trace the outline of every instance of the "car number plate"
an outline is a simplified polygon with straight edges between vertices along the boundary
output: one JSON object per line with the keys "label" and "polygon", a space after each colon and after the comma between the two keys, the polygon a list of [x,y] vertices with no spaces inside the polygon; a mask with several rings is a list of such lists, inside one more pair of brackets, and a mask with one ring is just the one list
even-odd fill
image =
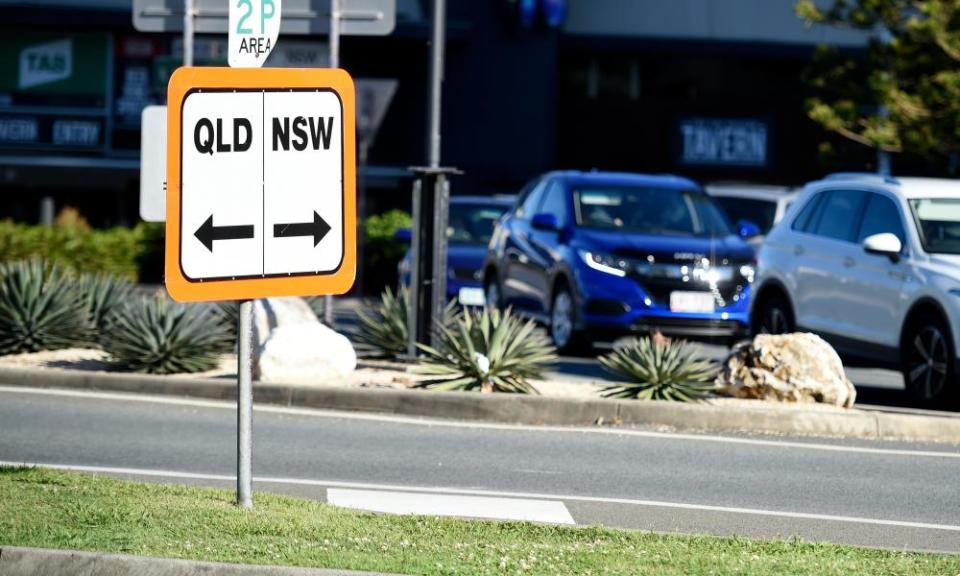
{"label": "car number plate", "polygon": [[714,312],[715,308],[715,301],[712,293],[704,292],[697,292],[675,291],[670,294],[670,308],[672,312],[701,313],[707,313]]}
{"label": "car number plate", "polygon": [[458,300],[461,305],[468,306],[481,306],[485,305],[485,296],[482,288],[468,287],[461,287],[458,292]]}

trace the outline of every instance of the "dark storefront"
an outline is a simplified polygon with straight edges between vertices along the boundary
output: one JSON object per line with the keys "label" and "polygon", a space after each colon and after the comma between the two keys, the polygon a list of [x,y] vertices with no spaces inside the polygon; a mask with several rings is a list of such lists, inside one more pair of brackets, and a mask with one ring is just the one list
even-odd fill
{"label": "dark storefront", "polygon": [[[556,168],[606,169],[683,174],[706,180],[736,180],[793,184],[818,176],[831,167],[821,165],[817,147],[825,135],[804,116],[802,72],[815,43],[653,37],[605,30],[603,22],[581,26],[584,12],[616,3],[572,0],[567,25],[559,28],[521,18],[513,1],[450,1],[443,109],[443,163],[465,171],[453,181],[454,193],[482,194],[512,192],[537,173]],[[8,2],[0,52],[0,187],[7,198],[0,205],[0,216],[37,222],[43,197],[53,198],[57,207],[76,206],[94,225],[131,224],[138,219],[140,114],[144,105],[163,102],[167,77],[179,63],[182,46],[177,35],[143,34],[133,31],[129,1],[99,0],[93,9],[63,8],[54,1],[26,4]],[[369,212],[410,205],[406,167],[424,164],[429,2],[398,0],[397,30],[389,37],[343,37],[341,62],[356,78],[395,80],[396,90],[361,173]],[[326,38],[283,37],[276,50],[285,65],[324,65]],[[200,36],[195,47],[198,65],[222,65],[226,37]],[[638,1],[644,21],[657,18],[663,4]]]}

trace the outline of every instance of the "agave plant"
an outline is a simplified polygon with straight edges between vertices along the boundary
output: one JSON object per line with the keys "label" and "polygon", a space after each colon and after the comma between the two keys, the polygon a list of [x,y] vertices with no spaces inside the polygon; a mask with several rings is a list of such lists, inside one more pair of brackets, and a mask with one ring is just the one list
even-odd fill
{"label": "agave plant", "polygon": [[0,355],[59,349],[88,344],[91,336],[91,326],[84,300],[76,288],[75,279],[56,266],[40,261],[20,261],[0,265]]}
{"label": "agave plant", "polygon": [[[353,334],[356,340],[375,348],[383,356],[397,358],[407,354],[409,331],[408,323],[410,294],[406,287],[401,287],[395,294],[388,286],[382,294],[379,306],[371,313],[358,309],[359,327]],[[449,326],[458,318],[457,304],[450,302],[444,309],[442,325]]]}
{"label": "agave plant", "polygon": [[683,341],[644,337],[633,341],[599,358],[600,363],[609,371],[629,381],[605,387],[603,393],[605,397],[660,400],[691,401],[702,398],[713,388],[712,383],[718,368],[708,361],[700,358],[689,344]]}
{"label": "agave plant", "polygon": [[232,341],[229,335],[223,328],[221,319],[210,308],[172,303],[164,299],[152,298],[131,300],[115,314],[110,333],[104,340],[104,349],[122,368],[133,371],[157,374],[191,373],[209,370],[217,366],[221,355],[232,347]]}
{"label": "agave plant", "polygon": [[508,310],[504,311],[484,309],[467,313],[457,318],[451,326],[439,325],[437,329],[438,348],[417,344],[423,354],[415,372],[433,377],[422,382],[417,386],[439,390],[479,390],[483,392],[499,392],[539,394],[528,380],[541,377],[546,365],[556,359],[555,350],[543,333],[536,331],[533,321],[523,322]]}
{"label": "agave plant", "polygon": [[82,298],[85,303],[91,324],[100,336],[108,332],[112,316],[130,296],[132,291],[132,284],[127,280],[117,276],[106,274],[83,274],[77,280],[77,287]]}
{"label": "agave plant", "polygon": [[239,302],[235,301],[219,301],[214,304],[215,314],[220,325],[230,339],[235,342],[238,336],[240,314],[239,313]]}

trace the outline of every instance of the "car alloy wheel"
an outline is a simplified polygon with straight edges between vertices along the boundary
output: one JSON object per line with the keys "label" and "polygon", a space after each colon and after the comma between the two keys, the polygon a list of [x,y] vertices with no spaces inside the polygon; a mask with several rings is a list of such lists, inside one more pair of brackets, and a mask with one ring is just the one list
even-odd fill
{"label": "car alloy wheel", "polygon": [[771,307],[765,311],[764,320],[761,326],[761,333],[770,334],[785,334],[788,330],[788,322],[785,313],[779,307]]}
{"label": "car alloy wheel", "polygon": [[551,314],[550,334],[554,344],[558,348],[563,349],[569,345],[571,341],[573,333],[573,303],[569,292],[565,290],[559,290],[554,299]]}
{"label": "car alloy wheel", "polygon": [[781,296],[777,294],[770,294],[759,303],[757,308],[754,312],[753,334],[785,334],[793,331],[793,320],[788,307]]}
{"label": "car alloy wheel", "polygon": [[908,385],[918,399],[928,401],[938,398],[944,391],[949,379],[949,352],[947,339],[937,325],[926,325],[916,331],[913,338],[907,344],[907,360],[905,366],[905,373]]}
{"label": "car alloy wheel", "polygon": [[498,309],[500,306],[500,292],[496,281],[490,281],[487,285],[485,291],[485,304],[487,308],[491,310]]}

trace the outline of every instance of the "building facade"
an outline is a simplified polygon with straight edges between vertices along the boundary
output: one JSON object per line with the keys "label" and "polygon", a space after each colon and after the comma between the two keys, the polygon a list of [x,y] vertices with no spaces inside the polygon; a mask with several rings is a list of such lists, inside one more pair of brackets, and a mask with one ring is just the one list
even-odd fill
{"label": "building facade", "polygon": [[[697,179],[797,183],[823,174],[817,147],[827,136],[805,116],[802,73],[819,42],[860,51],[867,39],[856,33],[823,28],[808,29],[793,13],[793,0],[450,0],[443,100],[443,164],[465,171],[452,183],[455,193],[510,193],[535,174],[555,168],[605,169],[686,174]],[[1,0],[6,17],[0,31],[0,187],[0,216],[36,222],[50,206],[74,206],[95,225],[133,224],[137,217],[141,109],[164,101],[166,80],[181,60],[182,42],[177,34],[144,34],[132,29],[131,0]],[[358,79],[394,80],[396,88],[360,173],[368,211],[409,206],[410,186],[406,167],[425,163],[429,0],[398,0],[397,29],[388,37],[343,37],[341,63]],[[282,66],[326,66],[326,38],[282,35],[270,64]],[[226,37],[198,36],[194,53],[197,65],[223,65]]]}

